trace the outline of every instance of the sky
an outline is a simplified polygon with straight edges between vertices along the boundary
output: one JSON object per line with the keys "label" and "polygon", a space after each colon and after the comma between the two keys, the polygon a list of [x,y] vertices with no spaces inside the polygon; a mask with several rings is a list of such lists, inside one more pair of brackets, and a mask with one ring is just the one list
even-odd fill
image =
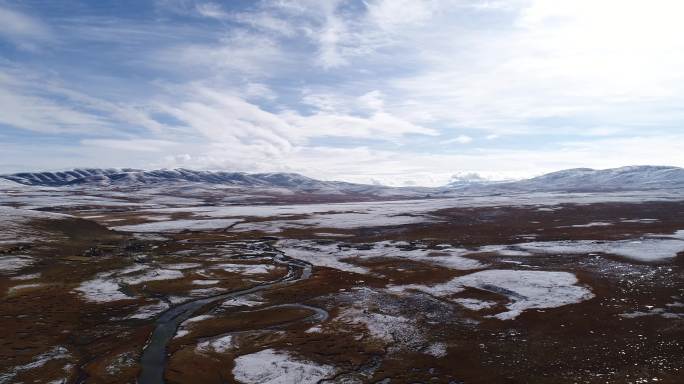
{"label": "sky", "polygon": [[314,178],[394,185],[443,185],[453,178],[474,175],[494,179],[521,178],[573,167],[605,168],[641,164],[684,166],[684,2],[677,0],[508,0],[504,1],[432,0],[233,0],[229,1],[179,0],[107,0],[14,1],[0,0],[0,173],[85,167],[182,168],[255,172],[297,172]]}

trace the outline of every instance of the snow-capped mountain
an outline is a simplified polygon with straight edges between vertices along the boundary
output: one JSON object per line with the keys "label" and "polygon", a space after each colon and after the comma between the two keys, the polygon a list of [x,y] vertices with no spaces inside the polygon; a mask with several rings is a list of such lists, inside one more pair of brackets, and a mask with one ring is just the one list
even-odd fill
{"label": "snow-capped mountain", "polygon": [[628,166],[617,168],[598,170],[583,168],[571,169],[550,173],[530,179],[499,185],[500,187],[530,191],[609,191],[684,188],[684,168],[663,166]]}
{"label": "snow-capped mountain", "polygon": [[442,193],[466,192],[481,193],[532,192],[540,191],[557,192],[585,192],[618,191],[665,189],[684,189],[684,168],[664,166],[630,166],[618,168],[597,170],[587,168],[569,169],[546,174],[533,178],[515,181],[491,181],[477,176],[469,175],[456,178],[446,186]]}
{"label": "snow-capped mountain", "polygon": [[427,194],[465,191],[470,192],[491,192],[495,193],[537,191],[616,191],[684,188],[684,168],[661,166],[632,166],[611,169],[599,170],[584,168],[571,169],[550,173],[530,179],[515,181],[493,181],[470,174],[454,177],[448,185],[440,188],[398,188],[333,181],[322,181],[294,173],[251,173],[216,171],[199,171],[183,169],[166,170],[106,169],[77,169],[60,172],[40,172],[22,173],[0,176],[4,183],[17,183],[22,185],[59,187],[68,186],[110,186],[119,187],[189,183],[216,184],[248,188],[259,187],[332,194],[369,194],[379,196],[419,196]]}
{"label": "snow-capped mountain", "polygon": [[279,190],[279,194],[287,191],[334,195],[345,194],[384,196],[423,196],[425,188],[395,188],[377,185],[358,184],[336,181],[321,181],[295,173],[253,173],[214,171],[200,171],[184,169],[139,170],[135,169],[109,169],[86,168],[55,172],[26,172],[0,176],[1,181],[16,186],[67,187],[90,187],[111,188],[182,186],[202,185],[207,186],[215,185],[232,186],[244,189],[257,188]]}
{"label": "snow-capped mountain", "polygon": [[449,182],[445,187],[451,189],[462,189],[479,186],[487,185],[504,183],[510,180],[495,180],[484,177],[476,173],[464,173],[462,174],[457,174],[452,176]]}
{"label": "snow-capped mountain", "polygon": [[183,169],[165,170],[153,170],[149,171],[132,169],[75,169],[70,171],[56,172],[43,172],[19,173],[2,176],[7,180],[26,185],[59,186],[93,184],[106,185],[153,184],[171,182],[200,182],[216,184],[224,184],[240,186],[257,186],[298,187],[317,186],[323,182],[293,173],[272,173],[250,174],[239,172],[224,172],[198,171]]}

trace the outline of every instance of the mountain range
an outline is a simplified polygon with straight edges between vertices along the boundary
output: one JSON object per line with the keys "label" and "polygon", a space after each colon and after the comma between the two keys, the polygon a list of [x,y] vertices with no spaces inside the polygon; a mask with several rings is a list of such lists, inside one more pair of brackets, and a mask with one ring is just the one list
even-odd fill
{"label": "mountain range", "polygon": [[71,186],[137,186],[185,183],[195,183],[216,184],[248,188],[279,188],[303,191],[326,193],[363,193],[380,194],[404,191],[416,193],[487,192],[495,193],[541,191],[560,191],[577,192],[670,189],[684,189],[684,168],[665,166],[631,166],[600,170],[585,168],[568,169],[522,180],[494,182],[475,175],[457,178],[445,186],[436,188],[395,188],[383,186],[358,184],[335,181],[321,181],[295,173],[252,173],[217,171],[200,171],[184,169],[141,170],[137,169],[110,169],[88,168],[57,172],[27,172],[4,175],[0,175],[0,186],[15,183],[32,186],[64,187]]}

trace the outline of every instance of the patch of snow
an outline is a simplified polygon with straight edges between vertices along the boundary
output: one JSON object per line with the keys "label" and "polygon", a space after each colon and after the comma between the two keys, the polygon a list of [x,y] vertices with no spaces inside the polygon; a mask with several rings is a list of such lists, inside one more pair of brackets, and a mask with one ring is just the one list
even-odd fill
{"label": "patch of snow", "polygon": [[203,220],[181,219],[183,220],[160,221],[138,224],[111,227],[111,229],[119,231],[130,232],[173,233],[180,232],[184,230],[196,231],[207,230],[214,230],[223,229],[232,226],[237,223],[243,221],[238,219],[207,219]]}
{"label": "patch of snow", "polygon": [[201,264],[197,263],[179,263],[175,264],[163,265],[163,268],[168,269],[176,270],[180,270],[191,269],[201,267]]}
{"label": "patch of snow", "polygon": [[41,274],[39,273],[34,273],[32,274],[21,275],[15,276],[10,278],[10,280],[19,280],[21,281],[26,280],[30,280],[37,279],[41,277]]}
{"label": "patch of snow", "polygon": [[664,318],[673,319],[684,319],[684,313],[679,313],[669,312],[664,308],[651,308],[648,312],[640,311],[636,311],[628,313],[619,314],[620,317],[625,318],[630,318],[630,319],[647,316],[659,316]]}
{"label": "patch of snow", "polygon": [[658,219],[647,218],[643,218],[641,219],[624,219],[620,220],[621,222],[626,223],[653,223],[661,221]]}
{"label": "patch of snow", "polygon": [[503,295],[511,301],[507,306],[508,311],[492,316],[498,319],[503,320],[514,319],[525,310],[536,308],[554,308],[587,300],[594,297],[593,293],[587,288],[577,285],[577,280],[574,274],[565,272],[505,270],[485,270],[462,276],[453,279],[449,282],[432,286],[418,285],[395,286],[390,290],[401,291],[408,289],[415,289],[439,297],[448,297],[456,293],[463,291],[465,287],[472,287]]}
{"label": "patch of snow", "polygon": [[65,347],[57,346],[44,353],[37,356],[30,362],[26,364],[14,367],[1,373],[0,374],[0,383],[8,383],[13,382],[17,375],[23,372],[33,370],[41,367],[53,360],[62,360],[72,358],[69,352]]}
{"label": "patch of snow", "polygon": [[129,319],[149,319],[154,317],[169,309],[169,305],[162,301],[158,301],[157,303],[143,306],[139,307],[136,312],[128,316]]}
{"label": "patch of snow", "polygon": [[265,303],[257,299],[257,297],[250,295],[249,297],[245,296],[241,296],[234,298],[229,299],[225,301],[221,304],[221,307],[234,307],[241,306],[252,307],[262,305]]}
{"label": "patch of snow", "polygon": [[275,266],[268,264],[218,264],[211,267],[213,269],[222,269],[227,272],[238,273],[247,275],[266,274],[271,272],[275,267]]}
{"label": "patch of snow", "polygon": [[195,349],[199,352],[210,352],[223,353],[229,351],[233,346],[232,335],[227,335],[225,336],[219,337],[211,340],[207,340],[199,343]]}
{"label": "patch of snow", "polygon": [[40,231],[30,226],[30,221],[38,219],[62,219],[72,217],[67,215],[23,209],[19,209],[5,206],[0,206],[0,240],[0,244],[11,244],[32,242],[36,241],[47,240],[46,231]]}
{"label": "patch of snow", "polygon": [[193,297],[198,297],[211,296],[227,292],[224,288],[214,287],[211,288],[206,288],[194,289],[189,292],[189,295]]}
{"label": "patch of snow", "polygon": [[313,234],[320,237],[349,237],[354,235],[337,233],[322,232],[318,232]]}
{"label": "patch of snow", "polygon": [[447,345],[443,343],[439,342],[431,344],[423,351],[423,352],[434,357],[441,358],[446,356],[447,354]]}
{"label": "patch of snow", "polygon": [[336,247],[330,246],[320,246],[313,243],[305,243],[293,240],[279,241],[277,245],[280,250],[289,256],[309,263],[315,266],[326,267],[354,273],[365,274],[369,273],[368,269],[338,260],[341,258],[347,257],[339,254]]}
{"label": "patch of snow", "polygon": [[235,359],[235,366],[232,372],[235,379],[239,382],[247,384],[290,384],[294,383],[303,384],[315,384],[322,380],[330,377],[337,371],[333,366],[318,364],[310,361],[298,359],[286,352],[267,349],[254,353],[240,356]]}
{"label": "patch of snow", "polygon": [[15,294],[23,290],[42,287],[45,285],[41,283],[34,283],[32,284],[23,284],[14,286],[9,288],[8,291],[8,295],[10,295]]}
{"label": "patch of snow", "polygon": [[151,281],[168,280],[172,280],[184,278],[184,274],[180,271],[176,270],[158,269],[154,269],[147,272],[141,275],[121,277],[120,280],[125,283],[130,285],[134,285],[144,283]]}
{"label": "patch of snow", "polygon": [[125,352],[118,355],[106,366],[105,371],[109,375],[114,376],[121,375],[122,371],[135,365],[137,361],[135,354],[132,352]]}
{"label": "patch of snow", "polygon": [[[120,271],[116,271],[100,273],[93,279],[82,283],[75,290],[82,294],[86,300],[99,303],[129,299],[133,298],[124,294],[120,289],[122,284],[131,285],[135,285],[151,281],[179,279],[184,277],[183,273],[177,270],[157,269],[153,269],[149,266],[145,265],[135,264]],[[140,274],[141,271],[147,272]]]}
{"label": "patch of snow", "polygon": [[311,241],[289,240],[280,240],[277,245],[284,253],[295,258],[303,260],[317,266],[324,266],[350,272],[366,274],[370,271],[363,267],[354,265],[344,260],[358,258],[364,259],[381,258],[390,258],[411,260],[428,263],[459,270],[466,270],[483,268],[487,266],[476,260],[463,257],[462,256],[472,252],[465,249],[457,248],[445,248],[437,250],[432,250],[423,248],[409,249],[403,249],[398,247],[410,245],[407,243],[384,241],[372,244],[370,249],[360,249],[341,244],[320,244]]}
{"label": "patch of snow", "polygon": [[191,332],[187,331],[189,330],[179,329],[174,336],[174,338],[181,338],[185,336]]}
{"label": "patch of snow", "polygon": [[590,223],[578,225],[570,225],[570,227],[577,228],[584,228],[602,226],[609,226],[613,225],[613,223],[605,222],[590,222]]}
{"label": "patch of snow", "polygon": [[200,315],[188,319],[181,323],[181,327],[185,327],[194,323],[200,322],[204,320],[213,318],[213,316],[209,315]]}
{"label": "patch of snow", "polygon": [[353,307],[342,310],[336,320],[346,324],[363,324],[373,338],[392,344],[394,349],[424,343],[424,337],[416,326],[415,322],[408,318],[398,315],[387,314],[372,312],[358,305]]}
{"label": "patch of snow", "polygon": [[509,246],[503,245],[487,245],[478,248],[478,252],[496,253],[502,256],[531,256],[532,253],[522,250],[513,249]]}
{"label": "patch of snow", "polygon": [[7,273],[11,273],[16,272],[33,264],[36,261],[32,257],[24,255],[0,255],[0,274]]}
{"label": "patch of snow", "polygon": [[550,254],[548,253],[569,254],[604,253],[617,255],[639,261],[652,262],[665,260],[673,258],[680,252],[684,251],[684,239],[680,233],[684,231],[679,231],[672,235],[651,235],[640,239],[628,240],[607,241],[577,240],[523,243],[514,245],[514,247],[519,248],[535,253]]}
{"label": "patch of snow", "polygon": [[81,293],[85,299],[92,302],[101,303],[122,300],[133,299],[120,291],[119,283],[105,278],[95,278],[95,279],[83,282],[75,290]]}
{"label": "patch of snow", "polygon": [[468,298],[460,298],[452,300],[455,302],[466,308],[471,310],[476,311],[489,308],[496,305],[496,302],[488,301],[484,301],[476,299]]}

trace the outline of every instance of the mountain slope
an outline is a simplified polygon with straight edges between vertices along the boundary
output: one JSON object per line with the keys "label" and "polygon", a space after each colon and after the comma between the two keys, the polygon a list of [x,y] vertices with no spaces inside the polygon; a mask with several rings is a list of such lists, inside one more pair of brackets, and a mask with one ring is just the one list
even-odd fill
{"label": "mountain slope", "polygon": [[81,185],[116,185],[139,184],[152,184],[174,182],[200,182],[216,184],[224,184],[240,186],[314,187],[319,185],[323,182],[293,173],[274,173],[252,174],[237,172],[224,172],[196,171],[183,169],[167,170],[153,170],[149,171],[132,169],[75,169],[70,171],[58,172],[47,172],[19,173],[1,176],[8,180],[25,185],[54,186]]}
{"label": "mountain slope", "polygon": [[0,176],[0,180],[24,185],[57,187],[66,186],[135,186],[189,183],[217,184],[248,188],[260,187],[269,188],[279,188],[293,191],[335,194],[366,194],[390,196],[421,196],[425,194],[459,192],[495,193],[545,191],[619,191],[684,188],[684,168],[661,166],[632,166],[611,169],[597,170],[586,168],[571,169],[550,173],[530,179],[517,181],[493,182],[471,175],[455,179],[443,188],[394,188],[383,186],[359,184],[335,181],[322,181],[294,173],[250,173],[217,171],[199,171],[184,169],[167,170],[103,169],[91,168],[57,172],[18,173],[9,175]]}
{"label": "mountain slope", "polygon": [[322,181],[294,173],[253,173],[214,171],[199,171],[184,169],[139,170],[135,169],[110,169],[84,168],[58,172],[27,172],[8,175],[0,175],[0,180],[18,186],[71,187],[86,186],[84,187],[119,188],[162,187],[167,186],[171,187],[201,185],[208,186],[213,185],[232,186],[245,189],[256,188],[269,189],[278,194],[303,192],[324,195],[366,195],[380,197],[421,197],[432,190],[424,188],[393,188],[385,186],[358,184],[336,181]]}
{"label": "mountain slope", "polygon": [[661,166],[629,166],[617,168],[600,170],[584,168],[571,169],[550,173],[530,179],[504,184],[502,187],[532,191],[585,191],[638,190],[684,188],[684,168]]}

